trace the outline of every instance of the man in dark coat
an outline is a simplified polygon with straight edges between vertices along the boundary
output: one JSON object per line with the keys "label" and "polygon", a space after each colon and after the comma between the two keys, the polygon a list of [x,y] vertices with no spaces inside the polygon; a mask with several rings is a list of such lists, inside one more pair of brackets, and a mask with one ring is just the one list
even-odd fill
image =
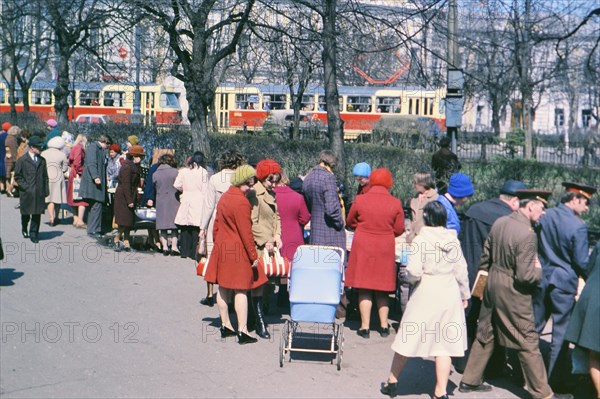
{"label": "man in dark coat", "polygon": [[544,277],[534,298],[534,308],[537,331],[541,334],[549,317],[552,316],[552,338],[547,369],[551,384],[556,390],[563,390],[570,374],[570,362],[568,358],[568,344],[564,339],[578,288],[578,277],[587,278],[589,254],[587,226],[581,218],[582,214],[588,211],[591,196],[596,192],[596,188],[578,183],[564,182],[565,191],[558,206],[549,210],[540,220],[540,258]]}
{"label": "man in dark coat", "polygon": [[547,381],[547,376],[542,356],[539,347],[539,336],[535,328],[532,301],[532,295],[542,276],[541,266],[537,256],[537,237],[532,227],[544,213],[544,206],[550,191],[530,190],[520,190],[516,193],[521,201],[519,210],[507,216],[501,217],[495,222],[485,243],[480,263],[480,269],[489,273],[484,293],[476,339],[473,343],[465,371],[458,389],[462,392],[478,392],[489,391],[491,387],[482,383],[484,370],[493,352],[495,340],[503,346],[517,351],[527,389],[534,398],[572,398],[572,396],[554,394]]}
{"label": "man in dark coat", "polygon": [[[24,238],[30,238],[33,243],[39,243],[38,239],[41,216],[45,211],[46,206],[45,199],[49,194],[49,181],[47,173],[46,160],[39,155],[44,146],[43,140],[36,136],[32,136],[29,141],[29,152],[17,160],[15,167],[15,180],[19,187],[20,194],[19,198],[20,206],[22,230],[22,234]],[[30,219],[29,232],[28,234],[28,226]]]}
{"label": "man in dark coat", "polygon": [[[526,189],[527,185],[521,181],[509,180],[504,183],[500,191],[499,197],[477,203],[471,206],[465,214],[465,218],[462,222],[460,240],[463,253],[468,266],[469,284],[472,288],[476,276],[484,244],[495,221],[501,217],[508,215],[519,209],[519,200],[516,194],[516,190]],[[470,344],[475,337],[481,302],[479,298],[472,297],[470,306],[467,311],[467,330],[469,338]],[[503,366],[503,351],[497,350],[492,361],[494,367],[488,366],[488,370],[501,371]],[[458,368],[465,369],[460,363]]]}
{"label": "man in dark coat", "polygon": [[303,191],[308,208],[311,214],[310,244],[315,245],[321,245],[334,246],[346,249],[346,234],[344,228],[344,211],[342,207],[341,199],[336,184],[336,179],[333,173],[333,169],[337,163],[337,156],[331,150],[325,150],[320,152],[320,163],[309,171],[303,182]]}
{"label": "man in dark coat", "polygon": [[97,141],[90,144],[86,149],[84,164],[84,171],[81,179],[80,196],[89,204],[89,208],[87,231],[91,237],[98,238],[101,234],[102,209],[103,205],[106,200],[106,161],[105,150],[111,144],[111,140],[105,135],[101,135]]}
{"label": "man in dark coat", "polygon": [[451,139],[447,136],[441,139],[439,143],[441,148],[432,155],[431,167],[435,173],[436,185],[439,194],[444,194],[448,187],[448,182],[451,175],[457,172],[461,169],[461,165],[456,154],[453,153],[450,148]]}

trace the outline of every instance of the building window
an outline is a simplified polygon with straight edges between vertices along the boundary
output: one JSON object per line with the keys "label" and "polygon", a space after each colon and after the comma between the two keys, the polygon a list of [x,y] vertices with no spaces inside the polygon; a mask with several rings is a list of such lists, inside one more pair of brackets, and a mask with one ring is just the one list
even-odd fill
{"label": "building window", "polygon": [[565,123],[565,118],[564,109],[560,108],[555,108],[555,112],[554,125],[556,127],[563,127]]}
{"label": "building window", "polygon": [[0,89],[0,103],[5,103],[5,89],[1,88]]}
{"label": "building window", "polygon": [[587,128],[589,128],[591,124],[592,116],[592,110],[590,109],[584,109],[581,111],[582,121],[582,127]]}
{"label": "building window", "polygon": [[482,105],[478,105],[476,110],[476,114],[475,125],[477,126],[481,126],[482,124],[482,118],[484,106]]}

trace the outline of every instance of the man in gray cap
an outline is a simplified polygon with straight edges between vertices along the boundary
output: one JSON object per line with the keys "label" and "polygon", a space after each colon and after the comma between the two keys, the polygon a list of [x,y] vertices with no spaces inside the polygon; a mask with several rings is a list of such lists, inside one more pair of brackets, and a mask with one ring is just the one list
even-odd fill
{"label": "man in gray cap", "polygon": [[[460,242],[468,267],[469,283],[472,288],[478,269],[484,243],[495,221],[499,218],[510,214],[519,209],[519,200],[515,191],[528,188],[525,183],[515,180],[507,180],[502,187],[498,197],[476,203],[467,210],[461,227]],[[481,303],[479,298],[473,297],[467,312],[467,328],[469,343],[474,340]],[[504,351],[499,349],[494,351],[494,357],[490,362],[488,370],[495,373],[500,373],[504,365]],[[457,360],[454,365],[459,369],[464,369],[461,361]]]}

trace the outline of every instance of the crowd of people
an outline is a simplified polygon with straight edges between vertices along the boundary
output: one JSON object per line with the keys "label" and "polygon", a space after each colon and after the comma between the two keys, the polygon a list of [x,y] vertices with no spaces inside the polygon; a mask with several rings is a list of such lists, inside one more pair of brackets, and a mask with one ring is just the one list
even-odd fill
{"label": "crowd of people", "polygon": [[[180,168],[171,150],[161,150],[144,177],[139,166],[146,155],[136,136],[130,136],[123,149],[104,134],[91,142],[81,133],[74,138],[56,131],[56,121],[48,120],[48,131],[31,135],[5,122],[0,133],[3,151],[2,188],[8,196],[19,195],[23,237],[38,243],[41,215],[48,209],[50,227],[58,224],[61,206],[67,203],[73,209],[73,226],[86,229],[89,237],[101,238],[104,202],[111,201],[113,212],[113,246],[116,251],[131,251],[131,231],[136,222],[135,210],[141,206],[156,208],[155,226],[148,233],[148,248],[164,255],[198,260],[201,254],[207,258],[205,276],[207,295],[200,303],[219,308],[221,337],[236,336],[240,345],[258,342],[251,332],[264,339],[270,339],[265,307],[275,281],[258,264],[263,255],[278,251],[289,260],[303,243],[346,248],[347,230],[354,230],[345,275],[345,287],[357,291],[360,320],[357,336],[370,339],[372,302],[376,302],[379,335],[389,337],[389,298],[398,285],[397,237],[406,237],[403,252],[412,293],[392,344],[394,356],[388,377],[379,391],[395,397],[401,372],[409,357],[435,357],[436,372],[435,398],[447,398],[447,385],[453,358],[467,358],[466,364],[455,360],[455,369],[463,374],[460,392],[484,392],[492,389],[483,379],[489,361],[504,367],[505,351],[516,351],[527,389],[534,398],[568,398],[570,367],[569,342],[587,354],[591,379],[600,397],[599,279],[600,245],[589,256],[587,228],[580,216],[588,210],[596,188],[581,183],[567,182],[558,206],[547,209],[550,191],[528,188],[525,183],[508,179],[499,190],[499,197],[473,204],[460,219],[455,207],[468,203],[476,188],[453,157],[448,157],[452,173],[437,176],[424,170],[413,175],[415,194],[410,201],[410,215],[405,215],[401,200],[389,193],[395,182],[390,170],[360,162],[352,170],[359,187],[352,204],[345,202],[335,176],[338,157],[330,150],[321,151],[316,165],[301,176],[290,178],[275,159],[250,160],[234,149],[220,155],[216,174],[199,151],[191,154]],[[540,337],[548,319],[552,317],[552,341],[546,364],[540,348]],[[477,278],[488,275],[481,297],[470,296]],[[577,301],[579,279],[588,281]],[[285,285],[279,284],[278,299],[285,300]],[[236,322],[230,318],[230,302],[235,310]]]}

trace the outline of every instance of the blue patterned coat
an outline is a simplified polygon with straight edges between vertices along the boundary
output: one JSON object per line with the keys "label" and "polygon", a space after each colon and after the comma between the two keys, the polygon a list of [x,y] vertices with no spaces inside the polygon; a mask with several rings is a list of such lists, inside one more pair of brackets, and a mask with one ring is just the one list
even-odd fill
{"label": "blue patterned coat", "polygon": [[310,244],[317,245],[338,246],[336,247],[346,248],[346,236],[344,228],[344,222],[340,200],[337,189],[335,176],[325,168],[318,165],[311,169],[303,182],[303,191],[309,211],[311,215],[311,225]]}

